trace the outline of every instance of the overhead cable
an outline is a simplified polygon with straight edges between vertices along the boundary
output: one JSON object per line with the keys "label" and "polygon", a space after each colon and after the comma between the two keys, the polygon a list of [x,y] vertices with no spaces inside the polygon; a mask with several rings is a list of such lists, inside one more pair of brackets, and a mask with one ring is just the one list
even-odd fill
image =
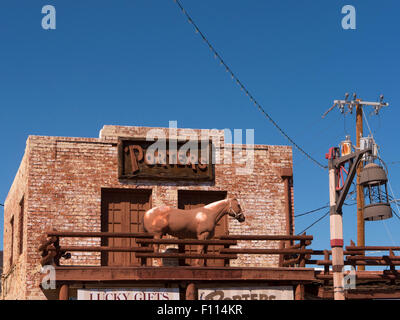
{"label": "overhead cable", "polygon": [[325,206],[309,211],[301,214],[296,215],[293,217],[298,217],[310,214],[321,210],[329,207],[329,205],[325,205]]}
{"label": "overhead cable", "polygon": [[174,0],[174,1],[188,20],[189,23],[192,24],[197,34],[198,33],[217,59],[219,60],[220,64],[224,66],[225,70],[230,74],[232,78],[255,106],[256,106],[275,127],[291,144],[305,156],[314,163],[321,168],[325,169],[329,168],[325,165],[324,165],[314,158],[296,143],[273,119],[256,100],[251,94],[245,86],[233,72],[220,55],[214,48],[187,12],[182,5],[179,0]]}
{"label": "overhead cable", "polygon": [[302,234],[313,226],[319,222],[324,218],[331,212],[329,211],[328,210],[325,214],[314,222],[302,231],[297,234],[298,235]]}

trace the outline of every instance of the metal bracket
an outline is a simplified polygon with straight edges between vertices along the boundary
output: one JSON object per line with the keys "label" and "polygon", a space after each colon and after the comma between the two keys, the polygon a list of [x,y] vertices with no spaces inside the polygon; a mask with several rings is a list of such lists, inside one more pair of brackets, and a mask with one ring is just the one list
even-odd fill
{"label": "metal bracket", "polygon": [[358,164],[364,154],[368,153],[372,153],[372,148],[368,148],[363,150],[355,152],[345,156],[331,160],[332,165],[335,169],[336,179],[341,166],[343,166],[346,162],[350,162],[350,168],[346,179],[341,190],[337,191],[338,197],[336,202],[335,211],[336,213],[342,212],[342,207],[346,198],[352,182],[355,176]]}

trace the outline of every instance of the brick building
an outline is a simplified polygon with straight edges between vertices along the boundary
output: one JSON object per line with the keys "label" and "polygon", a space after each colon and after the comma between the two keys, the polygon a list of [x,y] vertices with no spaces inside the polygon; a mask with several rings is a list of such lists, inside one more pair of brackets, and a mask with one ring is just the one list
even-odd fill
{"label": "brick building", "polygon": [[[45,294],[40,285],[40,256],[37,252],[41,237],[49,230],[91,232],[143,232],[141,218],[145,210],[155,206],[164,205],[186,209],[210,203],[231,196],[237,198],[246,216],[246,221],[242,224],[227,216],[218,225],[216,234],[267,234],[272,235],[293,234],[292,150],[289,146],[254,145],[254,161],[252,170],[246,169],[246,164],[235,161],[221,161],[231,158],[236,146],[242,150],[243,146],[224,144],[224,130],[197,130],[138,127],[104,126],[98,138],[82,138],[35,136],[28,137],[24,156],[5,202],[4,227],[4,264],[2,280],[3,299],[52,299],[52,294]],[[183,140],[190,136],[204,134],[211,140],[220,144],[220,161],[208,172],[213,176],[206,179],[189,178],[178,175],[174,180],[154,177],[137,179],[121,175],[121,157],[126,155],[120,140],[144,141],[149,130],[155,129],[165,134],[166,139]],[[138,261],[131,253],[71,252],[71,258],[67,260],[61,259],[60,264],[67,263],[72,266],[133,265]],[[279,256],[243,255],[231,262],[231,266],[252,267],[277,267]],[[62,245],[77,245],[81,246],[100,245],[100,239],[87,237],[75,239],[69,238],[62,239]],[[260,244],[255,240],[252,244],[256,249]],[[123,220],[118,220],[116,212],[120,214]],[[274,248],[278,245],[271,242],[270,247]],[[113,244],[123,246],[123,242]]]}
{"label": "brick building", "polygon": [[[3,266],[3,251],[0,251],[0,275],[2,274]],[[0,297],[1,295],[1,286],[0,288]]]}

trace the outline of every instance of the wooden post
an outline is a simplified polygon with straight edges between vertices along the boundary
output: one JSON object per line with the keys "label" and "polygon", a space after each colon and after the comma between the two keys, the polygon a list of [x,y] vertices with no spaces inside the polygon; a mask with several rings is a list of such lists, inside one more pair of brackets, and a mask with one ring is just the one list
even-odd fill
{"label": "wooden post", "polygon": [[[304,296],[305,292],[304,284],[298,284],[296,285],[295,294],[295,300],[304,300]],[[299,267],[305,267],[306,262],[304,254],[300,254],[299,265]],[[300,250],[304,250],[306,248],[305,241],[306,240],[301,240],[300,243]],[[305,233],[302,234],[305,235]]]}
{"label": "wooden post", "polygon": [[185,301],[186,300],[197,300],[198,298],[198,293],[197,288],[195,284],[196,283],[188,283],[186,289]]}
{"label": "wooden post", "polygon": [[[324,259],[325,261],[329,261],[330,259],[330,254],[328,250],[324,250]],[[328,275],[329,273],[329,269],[330,271],[329,265],[324,265],[324,275]],[[328,286],[329,282],[329,280],[324,280],[324,286]]]}
{"label": "wooden post", "polygon": [[69,300],[69,286],[68,284],[64,284],[60,287],[59,294],[59,300]]}
{"label": "wooden post", "polygon": [[[357,168],[357,181],[356,188],[357,210],[357,246],[365,246],[365,229],[363,209],[364,205],[364,199],[363,188],[360,184],[360,174],[363,166],[362,160]],[[356,147],[360,149],[360,140],[363,135],[363,108],[362,104],[357,104],[356,109]],[[365,270],[365,266],[363,265],[358,266],[358,270]]]}
{"label": "wooden post", "polygon": [[[306,255],[304,254],[300,254],[299,265],[299,267],[305,267],[306,263]],[[301,240],[300,243],[300,250],[305,250],[306,248],[305,240]],[[306,235],[306,233],[303,233],[303,235]]]}
{"label": "wooden post", "polygon": [[[230,260],[229,259],[225,259],[224,261],[224,265],[225,267],[229,267],[230,263]],[[230,245],[224,245],[224,249],[229,249],[230,247]]]}
{"label": "wooden post", "polygon": [[295,300],[304,300],[305,291],[304,288],[304,284],[297,284],[295,290]]}
{"label": "wooden post", "polygon": [[[293,172],[291,168],[282,168],[280,174],[282,179],[284,183],[285,206],[286,234],[288,235],[292,235],[293,231],[292,210],[291,211],[292,206],[291,191],[291,183],[290,183],[293,176]],[[291,247],[289,246],[293,245],[293,241],[289,240],[287,241],[286,242],[286,247]]]}
{"label": "wooden post", "polygon": [[[282,252],[279,256],[279,261],[278,263],[279,267],[283,267],[284,258],[284,254]],[[279,249],[284,249],[285,247],[285,243],[284,241],[280,241],[279,244]]]}

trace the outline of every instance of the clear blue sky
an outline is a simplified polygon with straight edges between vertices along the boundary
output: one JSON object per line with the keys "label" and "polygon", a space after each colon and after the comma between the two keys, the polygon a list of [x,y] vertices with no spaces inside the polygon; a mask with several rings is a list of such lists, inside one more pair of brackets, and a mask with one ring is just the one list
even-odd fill
{"label": "clear blue sky", "polygon": [[[249,101],[214,58],[207,47],[172,1],[117,0],[111,1],[3,0],[0,4],[0,135],[1,139],[0,202],[4,201],[19,165],[28,135],[96,137],[103,124],[159,126],[168,126],[168,120],[178,120],[178,127],[207,128],[254,128],[256,144],[284,145],[289,144]],[[336,145],[349,133],[354,138],[354,115],[344,118],[336,109],[323,121],[320,116],[332,105],[334,99],[342,98],[345,92],[357,92],[359,97],[366,100],[376,100],[382,92],[391,105],[379,117],[367,115],[386,162],[400,161],[398,124],[400,99],[399,83],[400,67],[399,17],[400,3],[394,0],[304,1],[285,0],[273,1],[182,0],[183,4],[201,29],[256,98],[293,139],[320,161],[325,161],[324,156],[330,146]],[[298,152],[294,151],[295,210],[297,214],[325,205],[328,201],[328,172],[317,167]],[[400,220],[395,217],[385,222],[371,222],[366,225],[366,244],[400,245]],[[329,248],[329,217],[308,231],[315,236],[313,249]],[[54,5],[57,11],[57,30],[47,31],[41,28],[41,7],[48,4]],[[357,30],[343,30],[341,26],[341,8],[348,3],[354,5],[357,11]],[[345,243],[356,239],[355,207],[346,207],[344,214],[344,231]],[[396,194],[400,199],[400,163],[389,165],[391,183]],[[296,232],[301,231],[326,211],[322,211],[296,220]],[[3,220],[3,207],[0,214]]]}

